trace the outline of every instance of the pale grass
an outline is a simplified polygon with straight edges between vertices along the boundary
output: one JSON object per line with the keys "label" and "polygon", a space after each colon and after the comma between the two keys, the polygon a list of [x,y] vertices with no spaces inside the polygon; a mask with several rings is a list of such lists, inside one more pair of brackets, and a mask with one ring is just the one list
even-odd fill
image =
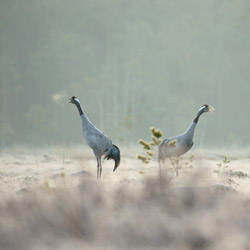
{"label": "pale grass", "polygon": [[[93,154],[89,148],[81,146],[64,148],[64,154],[60,154],[60,145],[46,149],[14,148],[3,151],[0,157],[0,187],[1,191],[0,210],[0,249],[12,250],[73,249],[211,249],[249,249],[250,223],[250,189],[249,178],[250,161],[247,150],[193,150],[183,157],[180,163],[183,167],[178,177],[172,174],[170,161],[163,167],[160,180],[158,164],[155,160],[146,165],[135,159],[136,153],[140,153],[138,147],[121,147],[122,157],[121,165],[116,172],[112,172],[114,163],[110,161],[103,161],[103,175],[101,180],[96,180],[96,164]],[[231,160],[229,169],[246,172],[249,177],[241,178],[215,174],[213,171],[225,155]],[[192,162],[193,168],[185,168],[185,163],[193,153],[195,155]]]}

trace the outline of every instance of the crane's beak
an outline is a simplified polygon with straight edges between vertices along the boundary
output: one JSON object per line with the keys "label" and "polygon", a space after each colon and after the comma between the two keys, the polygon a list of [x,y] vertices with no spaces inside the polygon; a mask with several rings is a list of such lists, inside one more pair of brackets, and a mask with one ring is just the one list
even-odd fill
{"label": "crane's beak", "polygon": [[67,103],[67,104],[72,103],[72,99],[70,97]]}

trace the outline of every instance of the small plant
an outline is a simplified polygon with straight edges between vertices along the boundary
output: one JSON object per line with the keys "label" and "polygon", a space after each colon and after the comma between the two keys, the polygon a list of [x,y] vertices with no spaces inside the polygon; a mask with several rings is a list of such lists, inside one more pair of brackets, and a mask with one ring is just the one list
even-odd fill
{"label": "small plant", "polygon": [[180,169],[189,168],[193,168],[193,167],[192,163],[194,159],[194,155],[192,155],[183,163],[184,165],[183,167],[180,163],[180,162],[182,159],[181,155],[180,157],[172,157],[170,158],[170,162],[172,166],[172,167],[171,171],[177,175],[179,175],[179,174],[178,170]]}
{"label": "small plant", "polygon": [[[171,171],[176,173],[176,177],[177,176],[179,175],[178,170],[182,168],[183,167],[179,166],[179,162],[181,158],[182,157],[170,157],[170,160],[172,167]],[[173,143],[172,145],[174,145]]]}
{"label": "small plant", "polygon": [[145,149],[150,150],[151,149],[150,144],[151,143],[148,143],[145,141],[141,139],[138,141],[142,146],[144,150]]}
{"label": "small plant", "polygon": [[193,167],[192,163],[195,156],[193,155],[191,155],[185,163],[184,163],[186,168],[193,168]]}
{"label": "small plant", "polygon": [[69,157],[71,149],[67,145],[63,144],[61,146],[57,146],[55,152],[59,159],[60,157],[62,161],[62,164],[64,164],[67,157]]}
{"label": "small plant", "polygon": [[[179,175],[178,170],[186,168],[191,168],[189,169],[193,168],[192,161],[193,163],[194,155],[192,155],[183,163],[184,165],[183,167],[180,163],[180,162],[182,159],[181,155],[180,157],[171,157],[170,160],[171,164],[173,168],[171,170],[177,174],[175,175]],[[171,144],[174,145],[176,144]]]}
{"label": "small plant", "polygon": [[226,155],[225,157],[224,155],[224,160],[223,158],[222,162],[216,164],[218,168],[215,170],[214,169],[214,173],[221,174],[225,174],[227,169],[229,168],[229,163],[231,162]]}
{"label": "small plant", "polygon": [[176,147],[176,144],[177,140],[175,139],[173,140],[171,140],[168,144],[168,146],[172,148]]}
{"label": "small plant", "polygon": [[151,158],[148,156],[141,155],[137,155],[137,159],[141,160],[143,163],[149,163]]}
{"label": "small plant", "polygon": [[218,169],[214,170],[214,173],[221,174],[227,177],[228,179],[227,181],[231,184],[238,184],[231,178],[248,178],[249,176],[248,174],[242,171],[238,170],[229,170],[229,164],[231,161],[225,156],[221,163],[217,163],[217,165]]}
{"label": "small plant", "polygon": [[46,179],[43,184],[43,188],[48,191],[51,191],[52,189],[50,185],[48,180]]}
{"label": "small plant", "polygon": [[156,127],[151,127],[150,129],[152,134],[152,138],[156,145],[157,143],[157,145],[160,144],[161,140],[158,138],[161,138],[163,134],[161,130],[159,129],[154,128]]}
{"label": "small plant", "polygon": [[149,163],[152,158],[153,158],[155,154],[154,149],[154,147],[159,145],[161,142],[161,138],[163,134],[161,130],[159,129],[154,128],[156,127],[151,127],[150,130],[152,135],[151,137],[152,141],[148,142],[145,141],[141,139],[138,140],[138,143],[141,144],[141,145],[145,152],[144,155],[137,155],[137,159],[142,160],[143,163]]}
{"label": "small plant", "polygon": [[244,178],[248,177],[248,174],[243,172],[244,171],[236,171],[230,170],[230,173],[229,174],[231,177]]}

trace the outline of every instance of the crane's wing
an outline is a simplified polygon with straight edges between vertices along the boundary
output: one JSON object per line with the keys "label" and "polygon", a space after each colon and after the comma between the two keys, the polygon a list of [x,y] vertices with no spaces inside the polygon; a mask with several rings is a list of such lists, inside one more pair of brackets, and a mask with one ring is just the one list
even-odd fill
{"label": "crane's wing", "polygon": [[112,146],[112,141],[103,133],[100,130],[96,129],[91,129],[86,132],[84,136],[89,147],[91,147],[95,153],[102,155],[107,150]]}
{"label": "crane's wing", "polygon": [[169,153],[175,149],[177,141],[177,137],[176,136],[174,137],[168,138],[163,140],[160,144],[158,150],[158,159],[159,161],[163,160],[163,162],[165,158],[168,157]]}

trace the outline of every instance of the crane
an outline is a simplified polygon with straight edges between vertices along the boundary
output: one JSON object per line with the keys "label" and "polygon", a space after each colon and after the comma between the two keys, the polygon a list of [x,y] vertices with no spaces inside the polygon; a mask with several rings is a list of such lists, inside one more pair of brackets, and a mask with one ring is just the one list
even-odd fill
{"label": "crane", "polygon": [[113,171],[114,172],[118,167],[120,163],[120,151],[118,147],[116,145],[112,144],[112,141],[101,131],[92,124],[86,115],[82,110],[81,105],[79,99],[75,96],[70,97],[68,103],[74,104],[77,108],[80,116],[81,117],[82,127],[83,136],[87,144],[93,151],[97,161],[97,178],[101,178],[102,170],[102,166],[101,159],[104,154],[106,156],[103,158],[108,160],[112,159],[115,161],[115,165]]}
{"label": "crane", "polygon": [[[170,159],[175,170],[177,175],[178,175],[178,171],[179,157],[184,154],[192,148],[193,144],[193,138],[195,129],[200,117],[203,113],[210,112],[211,112],[215,109],[207,104],[203,104],[200,108],[195,118],[185,132],[182,134],[168,138],[162,141],[159,146],[158,151],[158,160],[160,168],[161,170],[161,163],[164,164],[166,158],[170,158]],[[172,161],[172,157],[177,157],[177,158],[176,162]]]}

